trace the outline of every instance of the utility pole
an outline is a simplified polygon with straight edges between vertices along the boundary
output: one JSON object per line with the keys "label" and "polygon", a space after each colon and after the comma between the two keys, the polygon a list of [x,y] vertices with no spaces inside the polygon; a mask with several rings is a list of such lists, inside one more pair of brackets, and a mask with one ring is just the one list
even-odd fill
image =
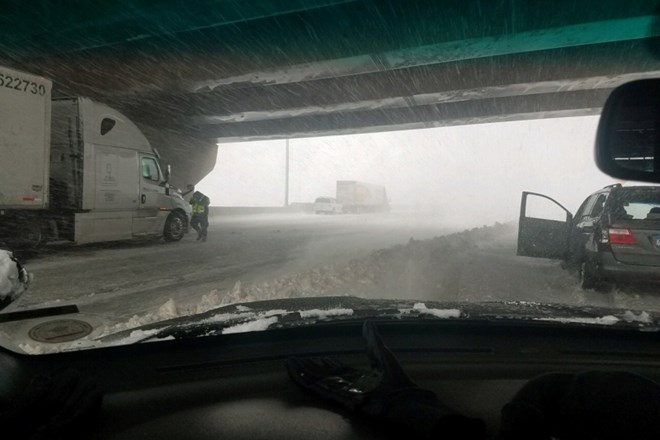
{"label": "utility pole", "polygon": [[287,137],[286,141],[286,145],[285,174],[285,201],[284,206],[287,207],[289,206],[289,140]]}

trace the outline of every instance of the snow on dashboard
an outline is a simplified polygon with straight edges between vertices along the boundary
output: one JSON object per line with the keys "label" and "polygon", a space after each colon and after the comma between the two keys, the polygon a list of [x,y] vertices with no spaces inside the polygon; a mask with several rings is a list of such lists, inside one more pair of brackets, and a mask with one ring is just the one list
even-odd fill
{"label": "snow on dashboard", "polygon": [[429,309],[424,303],[415,303],[412,309],[398,309],[403,314],[409,314],[414,313],[431,315],[435,317],[443,319],[456,318],[461,318],[461,311],[457,309],[441,309],[433,308]]}
{"label": "snow on dashboard", "polygon": [[257,320],[239,324],[226,328],[222,330],[222,334],[242,333],[247,332],[263,331],[268,329],[272,325],[278,322],[278,317],[272,315],[272,317],[257,319]]}
{"label": "snow on dashboard", "polygon": [[342,316],[351,316],[354,312],[352,309],[340,308],[337,309],[333,309],[323,310],[319,309],[303,310],[298,312],[302,318],[312,318],[314,317],[322,319],[331,317]]}
{"label": "snow on dashboard", "polygon": [[596,324],[599,325],[613,325],[621,321],[620,319],[612,315],[605,315],[607,316],[593,318],[589,317],[550,317],[534,318],[534,320],[544,321],[548,321],[564,323]]}
{"label": "snow on dashboard", "polygon": [[623,320],[627,322],[637,322],[645,324],[650,324],[653,322],[650,314],[644,311],[640,312],[638,316],[633,311],[626,311],[623,315]]}

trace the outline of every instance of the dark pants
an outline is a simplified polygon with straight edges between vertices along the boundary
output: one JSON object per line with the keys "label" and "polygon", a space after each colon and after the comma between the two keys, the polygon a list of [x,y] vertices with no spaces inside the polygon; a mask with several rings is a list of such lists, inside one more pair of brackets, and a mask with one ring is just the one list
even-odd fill
{"label": "dark pants", "polygon": [[191,221],[191,226],[198,234],[199,238],[206,238],[207,234],[208,224],[208,214],[193,214]]}

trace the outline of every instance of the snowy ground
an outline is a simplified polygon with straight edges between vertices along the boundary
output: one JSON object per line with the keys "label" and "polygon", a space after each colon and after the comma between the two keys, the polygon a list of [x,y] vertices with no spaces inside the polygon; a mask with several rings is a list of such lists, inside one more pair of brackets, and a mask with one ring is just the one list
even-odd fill
{"label": "snowy ground", "polygon": [[[199,243],[189,236],[179,243],[149,242],[76,247],[64,246],[52,248],[26,263],[35,278],[30,288],[7,312],[54,305],[77,304],[83,318],[94,327],[93,338],[171,317],[202,312],[218,306],[237,302],[326,295],[352,295],[368,298],[397,298],[418,300],[467,301],[516,300],[578,305],[588,304],[638,310],[660,310],[660,295],[654,294],[654,288],[632,287],[601,293],[579,289],[575,275],[561,269],[559,262],[515,256],[517,230],[514,224],[500,224],[462,231],[455,228],[445,228],[437,217],[393,213],[384,215],[343,216],[283,215],[212,218],[208,243]],[[15,339],[46,318],[0,324],[0,333]]]}

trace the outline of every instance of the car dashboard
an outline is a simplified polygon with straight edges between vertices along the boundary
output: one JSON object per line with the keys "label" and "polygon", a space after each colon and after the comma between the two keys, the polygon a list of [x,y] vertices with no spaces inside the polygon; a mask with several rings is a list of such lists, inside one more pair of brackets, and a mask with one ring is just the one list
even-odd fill
{"label": "car dashboard", "polygon": [[[353,366],[369,367],[358,321],[251,333],[159,342],[40,356],[19,355],[3,349],[0,353],[0,399],[4,407],[36,375],[72,368],[97,382],[104,395],[100,416],[89,438],[114,440],[160,438],[177,439],[261,439],[298,438],[339,439],[388,437],[385,429],[373,421],[353,416],[306,393],[290,380],[284,367],[285,360],[292,356],[333,356]],[[421,386],[434,391],[444,403],[467,415],[485,420],[491,437],[497,433],[501,407],[530,379],[546,372],[576,372],[588,370],[626,370],[660,381],[660,336],[656,332],[564,324],[448,320],[444,321],[378,322],[384,340],[398,357],[409,376]]]}

